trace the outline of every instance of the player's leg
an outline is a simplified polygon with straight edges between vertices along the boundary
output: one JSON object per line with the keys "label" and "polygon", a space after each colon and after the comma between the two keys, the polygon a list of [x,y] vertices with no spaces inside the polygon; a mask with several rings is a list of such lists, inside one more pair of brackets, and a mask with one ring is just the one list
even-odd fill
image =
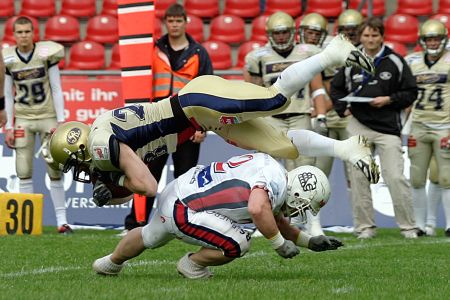
{"label": "player's leg", "polygon": [[427,196],[425,187],[427,178],[428,170],[433,150],[432,144],[429,142],[432,140],[423,141],[423,138],[418,138],[426,135],[418,126],[413,125],[408,140],[408,154],[410,161],[410,179],[414,210],[416,224],[420,231],[419,235],[425,233],[425,229],[427,214]]}
{"label": "player's leg", "polygon": [[298,151],[287,136],[280,130],[276,129],[270,125],[262,117],[239,124],[225,126],[219,130],[214,131],[220,136],[230,143],[244,149],[255,150],[266,153],[276,158],[294,159],[298,157]]}
{"label": "player's leg", "polygon": [[311,131],[303,130],[292,130],[288,132],[288,136],[292,141],[292,142],[303,155],[320,157],[325,156],[336,157],[349,162],[362,171],[367,179],[372,183],[377,183],[379,179],[379,169],[372,156],[370,148],[367,143],[367,140],[361,136],[355,135],[346,140],[342,141],[335,140],[321,135]]}
{"label": "player's leg", "polygon": [[50,133],[52,129],[56,128],[57,122],[55,118],[47,118],[49,119],[35,120],[41,145],[41,154],[46,164],[47,173],[50,179],[50,195],[54,207],[58,232],[64,234],[74,233],[68,224],[66,214],[66,200],[64,186],[62,176],[63,178],[63,173],[55,165],[52,158],[49,155],[49,146]]}
{"label": "player's leg", "polygon": [[33,171],[33,159],[35,140],[35,134],[33,120],[28,120],[16,118],[15,123],[14,133],[15,137],[16,165],[16,169],[17,175],[20,179],[19,184],[19,189],[20,193],[34,193],[32,175]]}
{"label": "player's leg", "polygon": [[433,155],[430,162],[428,175],[429,183],[427,191],[427,217],[426,221],[425,232],[427,236],[435,236],[436,234],[435,230],[437,217],[438,207],[441,202],[442,194],[441,188],[439,185],[439,173],[437,165],[435,156]]}
{"label": "player's leg", "polygon": [[450,144],[448,138],[446,134],[441,134],[446,131],[440,133],[439,146],[436,144],[434,144],[434,148],[439,172],[439,184],[442,189],[442,203],[446,220],[445,235],[450,238]]}

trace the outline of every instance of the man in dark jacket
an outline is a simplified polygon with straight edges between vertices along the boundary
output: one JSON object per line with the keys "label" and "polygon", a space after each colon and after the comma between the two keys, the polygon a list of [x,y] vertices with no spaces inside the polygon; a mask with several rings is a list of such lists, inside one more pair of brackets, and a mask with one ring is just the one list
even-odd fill
{"label": "man in dark jacket", "polygon": [[[402,126],[401,119],[401,111],[412,104],[417,96],[417,88],[414,76],[402,57],[383,44],[384,27],[382,20],[375,18],[370,18],[361,25],[359,31],[361,44],[365,53],[373,58],[376,68],[376,72],[374,76],[368,74],[355,68],[348,67],[340,69],[331,84],[331,96],[335,109],[341,117],[353,115],[347,128],[351,135],[361,134],[367,137],[371,146],[379,153],[382,169],[382,174],[391,194],[396,220],[405,238],[417,238],[410,186],[403,173],[404,167],[404,161],[402,155],[402,143],[400,135]],[[374,238],[376,229],[370,186],[360,175],[352,169],[351,173],[352,189],[352,204],[355,233],[359,239]],[[345,97],[347,101],[340,101]]]}

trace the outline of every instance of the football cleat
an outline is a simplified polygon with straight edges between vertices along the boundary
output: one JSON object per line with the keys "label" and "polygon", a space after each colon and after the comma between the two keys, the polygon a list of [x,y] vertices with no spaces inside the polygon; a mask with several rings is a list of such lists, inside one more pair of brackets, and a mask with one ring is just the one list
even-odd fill
{"label": "football cleat", "polygon": [[58,233],[65,235],[73,234],[74,233],[71,227],[67,224],[63,224],[63,225],[58,227]]}
{"label": "football cleat", "polygon": [[178,273],[187,278],[192,279],[199,279],[208,278],[212,277],[212,274],[207,267],[199,265],[191,260],[189,257],[192,253],[188,253],[182,257],[177,264],[177,269]]}
{"label": "football cleat", "polygon": [[367,138],[360,135],[356,135],[351,137],[343,142],[340,147],[336,148],[336,151],[340,153],[340,156],[351,163],[356,167],[361,170],[369,182],[374,184],[378,182],[380,177],[380,173],[378,164],[375,161],[371,153],[370,147]]}
{"label": "football cleat", "polygon": [[344,34],[339,34],[333,38],[326,48],[321,52],[322,56],[325,60],[325,62],[331,66],[344,66],[352,67],[350,66],[358,67],[362,69],[371,74],[375,74],[375,67],[373,63],[373,60],[360,50],[354,46]]}
{"label": "football cleat", "polygon": [[110,258],[111,255],[107,255],[94,261],[93,265],[92,266],[94,270],[97,274],[104,275],[118,275],[122,269],[123,267],[123,263],[122,265],[118,265],[112,262]]}
{"label": "football cleat", "polygon": [[417,239],[418,237],[417,230],[415,229],[412,229],[408,230],[403,230],[401,231],[401,235],[405,236],[404,237],[404,238],[409,239]]}

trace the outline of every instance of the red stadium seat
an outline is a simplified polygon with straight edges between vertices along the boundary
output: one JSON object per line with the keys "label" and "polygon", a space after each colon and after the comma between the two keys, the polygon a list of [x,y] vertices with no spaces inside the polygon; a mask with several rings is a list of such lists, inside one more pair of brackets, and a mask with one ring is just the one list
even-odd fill
{"label": "red stadium seat", "polygon": [[384,22],[385,28],[385,39],[387,40],[394,41],[407,44],[415,44],[417,40],[418,36],[419,22],[416,17],[410,15],[400,14],[393,14],[388,17]]}
{"label": "red stadium seat", "polygon": [[[266,0],[264,15],[270,15],[278,11],[282,11],[290,15],[295,18],[296,17],[302,13],[301,8],[301,0]],[[327,1],[328,4],[329,0]],[[309,2],[312,0],[308,1]]]}
{"label": "red stadium seat", "polygon": [[57,15],[59,16],[54,16],[48,19],[45,25],[45,33],[44,40],[52,40],[58,42],[67,43],[71,43],[76,42],[80,40],[80,25],[79,21],[75,17],[69,16]]}
{"label": "red stadium seat", "polygon": [[450,0],[439,0],[438,13],[441,14],[450,14]]}
{"label": "red stadium seat", "polygon": [[408,14],[414,16],[428,16],[432,14],[433,14],[433,0],[398,0],[398,4],[397,9],[395,13],[398,14]]}
{"label": "red stadium seat", "polygon": [[104,69],[105,65],[105,50],[104,46],[99,43],[88,41],[82,41],[74,44],[70,47],[69,56],[69,65],[65,68],[67,69],[92,70]]}
{"label": "red stadium seat", "polygon": [[446,28],[447,28],[449,37],[450,37],[450,14],[437,14],[430,17],[430,19],[433,19],[438,20],[445,24]]}
{"label": "red stadium seat", "polygon": [[264,46],[264,43],[259,41],[248,41],[241,44],[238,49],[238,58],[235,67],[241,68],[244,66],[245,62],[245,56],[251,51],[257,48]]}
{"label": "red stadium seat", "polygon": [[120,56],[119,45],[115,43],[111,50],[111,60],[109,65],[108,68],[109,69],[115,70],[116,69],[121,69]]}
{"label": "red stadium seat", "polygon": [[408,52],[408,51],[407,47],[403,44],[395,41],[384,41],[384,44],[393,50],[397,53],[402,56],[406,56]]}
{"label": "red stadium seat", "polygon": [[96,3],[95,5],[96,0],[62,0],[61,9],[60,14],[65,15],[70,15],[79,18],[86,18],[94,16],[96,13]]}
{"label": "red stadium seat", "polygon": [[227,44],[223,42],[217,41],[208,41],[201,44],[205,48],[209,55],[211,59],[214,70],[220,70],[227,69],[231,68],[232,64],[231,55],[231,47]]}
{"label": "red stadium seat", "polygon": [[267,42],[268,40],[267,34],[265,29],[267,20],[269,16],[267,15],[262,15],[253,19],[252,23],[251,36],[249,40],[256,41]]}
{"label": "red stadium seat", "polygon": [[6,18],[15,15],[15,13],[14,0],[3,0],[1,1],[0,2],[0,18]]}
{"label": "red stadium seat", "polygon": [[219,15],[219,0],[185,0],[184,6],[188,15],[195,15],[201,18],[213,18]]}
{"label": "red stadium seat", "polygon": [[157,0],[155,3],[155,16],[158,18],[162,19],[164,16],[166,9],[170,6],[175,3],[177,3],[177,0]]}
{"label": "red stadium seat", "polygon": [[232,15],[238,16],[242,18],[253,18],[259,15],[260,13],[260,0],[225,0],[225,5],[224,9],[223,14]]}
{"label": "red stadium seat", "polygon": [[85,40],[93,41],[104,44],[115,44],[118,40],[118,22],[116,17],[109,15],[98,15],[89,19],[87,24],[86,31],[86,36]]}
{"label": "red stadium seat", "polygon": [[321,0],[309,0],[307,3],[307,8],[305,14],[312,13],[314,12],[320,14],[326,18],[336,18],[341,14],[342,10],[342,5],[343,1],[341,0],[329,0],[325,1]]}
{"label": "red stadium seat", "polygon": [[[15,21],[19,16],[15,16],[10,18],[5,22],[4,31],[3,41],[15,43],[15,41],[13,31],[13,24]],[[31,20],[34,28],[34,36],[33,41],[36,42],[40,40],[39,25],[38,21],[36,18],[29,16],[25,16],[27,17]]]}
{"label": "red stadium seat", "polygon": [[20,14],[25,15],[27,15],[35,17],[41,17],[41,18],[53,16],[55,13],[55,1],[53,0],[22,0],[22,5],[21,9]]}
{"label": "red stadium seat", "polygon": [[221,15],[212,19],[210,25],[210,35],[208,40],[219,41],[232,44],[237,44],[242,42],[246,40],[245,33],[245,23],[243,19],[239,17],[231,15]]}
{"label": "red stadium seat", "polygon": [[[118,7],[117,0],[103,0],[103,3],[101,13],[103,15],[111,15],[117,17],[118,12],[117,11]],[[157,2],[159,2],[158,0]]]}
{"label": "red stadium seat", "polygon": [[[372,12],[373,16],[384,16],[386,12],[385,5],[385,0],[373,0],[373,10]],[[349,0],[349,4],[348,8],[357,10],[358,9],[360,4],[363,0]],[[368,1],[366,1],[365,4],[362,9],[361,12],[364,16],[368,16]]]}
{"label": "red stadium seat", "polygon": [[204,41],[204,28],[202,19],[194,15],[190,15],[187,17],[187,21],[186,32],[192,36],[196,41],[200,43]]}

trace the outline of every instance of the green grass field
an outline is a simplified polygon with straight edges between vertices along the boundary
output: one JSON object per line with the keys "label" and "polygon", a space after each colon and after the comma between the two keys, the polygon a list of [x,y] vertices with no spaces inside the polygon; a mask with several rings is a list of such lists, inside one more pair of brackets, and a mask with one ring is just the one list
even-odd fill
{"label": "green grass field", "polygon": [[250,252],[245,256],[227,265],[213,268],[214,278],[201,281],[194,281],[182,278],[177,272],[175,266],[178,259],[188,251],[195,251],[196,247],[175,240],[163,248],[145,251],[142,255],[130,261],[118,277],[97,276],[90,267],[94,260],[112,251],[119,240],[115,235],[118,231],[77,230],[73,236],[59,236],[53,227],[46,227],[42,236],[12,236],[0,237],[0,299],[199,299],[432,299],[450,299],[450,238],[443,237],[443,231],[438,231],[438,237],[426,237],[415,240],[406,240],[400,236],[398,229],[379,229],[377,238],[360,242],[350,234],[336,234],[346,245],[336,251],[315,253],[303,248],[300,255],[293,259],[287,260],[280,258],[264,238],[255,238]]}

